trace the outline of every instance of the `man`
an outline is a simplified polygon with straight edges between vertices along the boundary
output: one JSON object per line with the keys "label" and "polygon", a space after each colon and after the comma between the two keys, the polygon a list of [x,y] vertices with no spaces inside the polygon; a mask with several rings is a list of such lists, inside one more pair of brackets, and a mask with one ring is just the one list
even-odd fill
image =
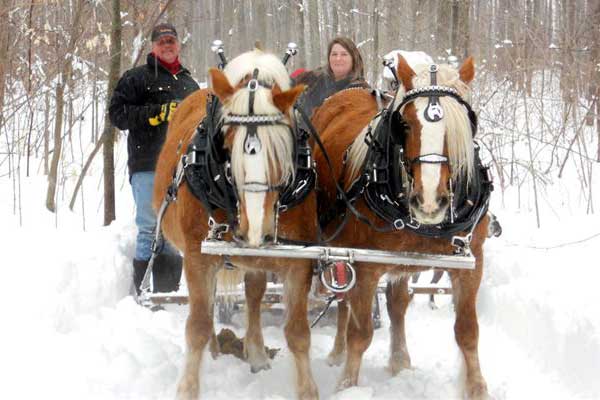
{"label": "man", "polygon": [[[187,69],[182,66],[179,61],[180,45],[175,27],[167,22],[156,26],[151,33],[152,51],[147,55],[147,64],[126,71],[119,81],[113,94],[109,108],[110,119],[115,126],[122,130],[128,130],[128,166],[133,195],[136,206],[135,222],[138,230],[133,268],[134,285],[138,291],[152,253],[151,247],[156,225],[156,217],[151,205],[155,166],[161,148],[165,140],[168,124],[179,102],[188,95],[199,88]],[[167,245],[163,252],[156,257],[153,269],[154,292],[177,291],[181,274],[181,258],[174,249]]]}

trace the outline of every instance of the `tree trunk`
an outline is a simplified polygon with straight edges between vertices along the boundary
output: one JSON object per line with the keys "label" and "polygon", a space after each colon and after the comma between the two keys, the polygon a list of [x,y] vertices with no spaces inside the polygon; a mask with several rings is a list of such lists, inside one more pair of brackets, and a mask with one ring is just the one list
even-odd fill
{"label": "tree trunk", "polygon": [[380,10],[380,0],[374,0],[373,3],[372,15],[373,43],[373,47],[372,58],[369,63],[369,69],[372,71],[369,77],[371,82],[375,82],[378,78],[379,72],[381,69],[381,64],[379,55],[380,39],[379,32]]}
{"label": "tree trunk", "polygon": [[[298,68],[306,68],[309,55],[309,49],[307,49],[306,44],[304,33],[305,28],[305,24],[303,8],[302,3],[297,3],[292,0],[291,5],[294,9],[295,18],[297,22],[296,32],[298,33],[298,38],[297,42],[300,54],[298,58],[299,63],[297,64]],[[313,68],[316,66],[310,65],[309,68]]]}
{"label": "tree trunk", "polygon": [[[11,1],[9,0],[0,0],[0,15],[5,23],[3,23],[0,29],[0,107],[4,107],[5,79],[8,72],[8,64],[10,60],[9,53],[10,25],[8,23],[8,14],[10,9]],[[4,124],[4,113],[0,111],[0,131]]]}
{"label": "tree trunk", "polygon": [[593,39],[591,61],[591,70],[592,68],[590,79],[591,83],[589,89],[592,94],[592,101],[595,101],[595,118],[597,137],[597,161],[600,162],[600,3],[599,1],[593,11],[592,22],[592,31],[591,36]]}
{"label": "tree trunk", "polygon": [[49,129],[50,117],[49,119],[50,103],[50,96],[48,92],[46,92],[45,96],[44,127],[44,133],[43,142],[44,146],[43,155],[43,165],[44,175],[48,176],[49,172],[49,136],[50,134]]}
{"label": "tree trunk", "polygon": [[73,54],[80,35],[80,23],[86,2],[85,0],[79,0],[74,7],[76,7],[71,27],[69,43],[66,50],[64,63],[61,65],[59,73],[59,81],[57,85],[55,94],[56,98],[56,113],[54,129],[54,147],[48,180],[48,186],[46,200],[46,206],[49,211],[56,212],[56,204],[55,199],[57,182],[58,168],[62,147],[62,129],[64,105],[64,92],[71,79],[72,65]]}
{"label": "tree trunk", "polygon": [[438,5],[438,10],[436,28],[436,37],[437,51],[445,56],[448,55],[446,51],[447,49],[451,48],[449,30],[449,26],[451,26],[451,19],[452,13],[451,2],[448,0],[441,0]]}
{"label": "tree trunk", "polygon": [[104,163],[103,167],[104,183],[104,225],[108,225],[116,218],[115,205],[115,189],[114,166],[114,143],[115,139],[114,135],[115,131],[110,121],[108,112],[110,100],[115,89],[120,73],[121,57],[121,33],[120,0],[112,0],[112,7],[113,11],[111,35],[111,59],[107,91],[105,111],[103,139],[103,155]]}

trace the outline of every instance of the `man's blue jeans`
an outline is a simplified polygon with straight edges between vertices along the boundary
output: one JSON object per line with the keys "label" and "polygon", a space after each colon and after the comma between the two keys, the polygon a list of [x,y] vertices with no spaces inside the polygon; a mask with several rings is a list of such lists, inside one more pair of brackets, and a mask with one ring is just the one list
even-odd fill
{"label": "man's blue jeans", "polygon": [[[149,260],[152,256],[152,252],[151,248],[154,237],[156,226],[156,216],[152,206],[153,189],[155,173],[151,171],[145,172],[137,172],[131,175],[131,183],[134,200],[136,207],[136,212],[135,221],[138,231],[136,242],[135,259],[143,261]],[[176,253],[174,249],[165,242],[165,252]]]}

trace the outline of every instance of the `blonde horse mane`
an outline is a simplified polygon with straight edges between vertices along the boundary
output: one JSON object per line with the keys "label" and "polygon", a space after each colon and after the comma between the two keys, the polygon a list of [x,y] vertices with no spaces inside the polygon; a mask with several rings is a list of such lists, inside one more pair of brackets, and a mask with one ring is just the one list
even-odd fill
{"label": "blonde horse mane", "polygon": [[[464,177],[467,183],[471,180],[474,169],[474,157],[472,141],[472,130],[466,109],[454,99],[449,97],[440,97],[439,99],[444,111],[443,121],[446,128],[446,141],[452,177],[455,181]],[[349,182],[353,181],[360,172],[365,161],[368,149],[364,139],[368,129],[368,125],[355,140],[348,154],[348,163],[350,175]],[[470,101],[470,89],[468,85],[461,81],[457,70],[450,65],[439,65],[437,77],[439,85],[456,89],[461,97],[466,101]],[[412,80],[414,89],[430,85],[430,74],[427,65],[421,64],[413,68],[416,75]],[[406,91],[402,84],[396,94],[394,101],[394,110],[403,101]],[[418,113],[422,113],[428,103],[428,98],[418,98],[413,102]],[[371,122],[373,132],[379,122],[379,118]]]}

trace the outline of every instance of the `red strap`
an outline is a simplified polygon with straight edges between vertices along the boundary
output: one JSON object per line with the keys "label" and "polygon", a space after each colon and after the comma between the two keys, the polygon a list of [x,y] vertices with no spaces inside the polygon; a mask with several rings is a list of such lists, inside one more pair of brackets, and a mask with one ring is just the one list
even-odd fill
{"label": "red strap", "polygon": [[[343,286],[347,284],[348,283],[347,278],[346,263],[340,261],[335,263],[334,271],[335,275],[335,278],[339,286]],[[344,297],[345,293],[336,293],[336,297],[341,301]]]}

